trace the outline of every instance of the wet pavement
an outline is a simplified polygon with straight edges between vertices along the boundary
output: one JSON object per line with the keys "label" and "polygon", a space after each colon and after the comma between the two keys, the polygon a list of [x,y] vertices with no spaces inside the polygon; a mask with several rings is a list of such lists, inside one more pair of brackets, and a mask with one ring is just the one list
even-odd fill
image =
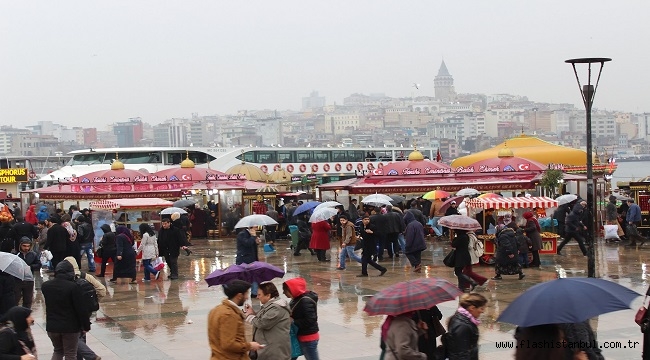
{"label": "wet pavement", "polygon": [[[199,240],[194,240],[193,255],[179,257],[180,279],[143,282],[140,267],[137,284],[120,283],[113,284],[104,279],[109,293],[101,302],[101,307],[88,335],[88,344],[103,360],[124,359],[209,359],[210,353],[207,337],[207,315],[224,297],[220,286],[208,288],[203,278],[212,271],[235,263],[234,240]],[[360,264],[349,264],[346,271],[336,271],[337,261],[320,263],[305,250],[300,257],[293,257],[288,241],[280,241],[275,252],[265,253],[260,250],[260,259],[280,267],[286,271],[285,279],[300,276],[306,278],[312,290],[319,294],[320,357],[325,360],[344,359],[366,360],[379,358],[379,335],[383,316],[366,316],[363,310],[366,298],[390,284],[420,277],[437,277],[456,282],[453,270],[444,266],[441,261],[449,250],[448,242],[430,242],[429,249],[423,253],[423,270],[421,274],[413,274],[404,256],[382,262],[390,271],[383,277],[378,277],[378,272],[369,267],[370,278],[358,278]],[[559,277],[586,276],[586,259],[575,244],[565,247],[567,256],[542,255],[542,266],[538,269],[526,269],[526,278],[520,281],[514,276],[506,276],[500,281],[490,280],[486,285],[475,289],[490,300],[480,326],[480,359],[511,359],[515,350],[500,348],[500,342],[508,342],[512,346],[514,325],[495,322],[498,315],[516,297],[530,286]],[[648,287],[648,261],[650,257],[650,245],[639,249],[601,243],[597,249],[596,274],[644,294]],[[606,359],[637,359],[641,357],[642,335],[634,321],[634,314],[644,299],[640,296],[633,304],[633,309],[602,315],[594,322],[599,342],[621,342],[621,349],[603,349]],[[44,300],[38,289],[33,304],[35,323],[33,331],[40,358],[47,359],[52,355],[52,347],[45,331]],[[438,305],[446,319],[454,313],[458,302],[451,301]],[[493,276],[493,266],[476,266],[474,271],[487,277]],[[37,287],[51,275],[43,273],[43,280],[37,278]],[[280,288],[283,280],[277,279],[273,282]],[[585,306],[589,306],[590,299],[585,298]],[[254,307],[260,302],[253,300]],[[332,259],[337,257],[334,249]]]}

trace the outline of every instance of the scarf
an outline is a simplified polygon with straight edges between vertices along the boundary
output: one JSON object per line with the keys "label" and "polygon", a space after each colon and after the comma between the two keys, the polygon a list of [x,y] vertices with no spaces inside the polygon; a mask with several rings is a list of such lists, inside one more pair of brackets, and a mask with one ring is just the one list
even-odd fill
{"label": "scarf", "polygon": [[385,342],[387,338],[388,331],[392,322],[392,321],[395,317],[396,316],[388,315],[381,327],[381,340]]}
{"label": "scarf", "polygon": [[466,317],[473,323],[478,326],[480,324],[480,320],[477,319],[473,317],[473,316],[469,311],[462,307],[459,307],[457,311],[457,312]]}

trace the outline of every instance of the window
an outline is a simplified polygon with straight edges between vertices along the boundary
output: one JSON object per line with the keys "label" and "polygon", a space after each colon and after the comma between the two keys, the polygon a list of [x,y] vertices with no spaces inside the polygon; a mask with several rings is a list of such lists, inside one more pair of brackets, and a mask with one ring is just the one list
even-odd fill
{"label": "window", "polygon": [[267,164],[272,163],[277,163],[277,153],[274,151],[258,151],[257,154],[257,163]]}
{"label": "window", "polygon": [[313,161],[313,151],[296,151],[296,158],[298,163],[302,163],[311,162]]}
{"label": "window", "polygon": [[336,151],[332,151],[332,161],[337,162],[343,162],[347,161],[346,151],[342,151],[334,150]]}
{"label": "window", "polygon": [[316,162],[330,162],[330,152],[326,151],[315,151],[313,152],[314,156],[313,161]]}
{"label": "window", "polygon": [[236,158],[245,162],[253,163],[256,162],[255,159],[256,151],[246,151],[246,152],[242,154],[237,156]]}
{"label": "window", "polygon": [[364,152],[362,151],[347,151],[347,161],[350,162],[363,162],[364,160]]}
{"label": "window", "polygon": [[162,163],[162,157],[160,152],[135,152],[133,153],[118,153],[119,159],[125,164],[137,164],[158,163]]}
{"label": "window", "polygon": [[279,151],[277,152],[278,162],[285,163],[291,163],[295,162],[295,160],[294,153],[290,151]]}
{"label": "window", "polygon": [[69,165],[84,165],[99,164],[103,164],[105,155],[104,153],[93,153],[91,154],[84,154],[74,155],[68,164]]}

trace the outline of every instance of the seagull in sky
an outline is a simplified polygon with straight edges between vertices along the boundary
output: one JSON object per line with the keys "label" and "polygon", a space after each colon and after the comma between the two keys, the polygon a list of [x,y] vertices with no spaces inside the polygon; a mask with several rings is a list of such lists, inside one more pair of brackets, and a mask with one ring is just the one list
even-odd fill
{"label": "seagull in sky", "polygon": [[413,83],[413,87],[417,89],[419,89],[420,84],[417,83]]}

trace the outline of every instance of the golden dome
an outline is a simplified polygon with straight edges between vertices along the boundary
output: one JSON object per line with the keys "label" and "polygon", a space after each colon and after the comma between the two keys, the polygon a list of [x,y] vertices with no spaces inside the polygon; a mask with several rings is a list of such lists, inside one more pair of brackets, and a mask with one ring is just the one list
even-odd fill
{"label": "golden dome", "polygon": [[250,164],[243,163],[241,164],[235,165],[226,171],[226,173],[231,175],[234,174],[241,174],[245,175],[247,180],[256,181],[267,181],[268,177],[261,169],[255,166]]}
{"label": "golden dome", "polygon": [[424,156],[421,152],[416,149],[413,149],[415,150],[408,155],[408,160],[411,161],[419,161],[424,160]]}
{"label": "golden dome", "polygon": [[498,151],[498,158],[503,158],[514,157],[514,153],[513,152],[510,148],[504,147]]}
{"label": "golden dome", "polygon": [[195,163],[191,160],[189,158],[189,151],[186,151],[186,159],[183,160],[180,165],[181,165],[181,168],[195,168]]}
{"label": "golden dome", "polygon": [[125,168],[124,164],[120,161],[119,160],[119,156],[116,152],[116,157],[114,161],[112,162],[111,166],[111,170],[124,170]]}
{"label": "golden dome", "polygon": [[270,181],[276,183],[287,183],[291,182],[291,173],[285,169],[283,168],[282,168],[276,171],[275,171],[268,175]]}

